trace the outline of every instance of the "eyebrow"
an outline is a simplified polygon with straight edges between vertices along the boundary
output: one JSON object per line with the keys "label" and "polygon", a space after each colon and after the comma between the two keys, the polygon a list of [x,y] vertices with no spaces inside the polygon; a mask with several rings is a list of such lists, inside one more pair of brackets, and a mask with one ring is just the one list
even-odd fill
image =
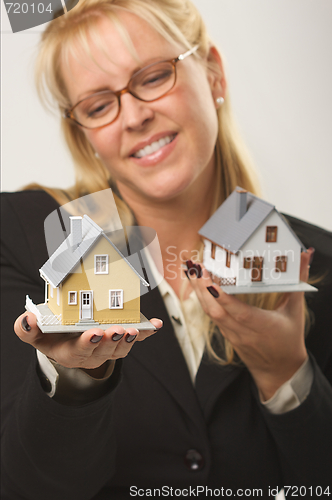
{"label": "eyebrow", "polygon": [[108,87],[102,86],[104,87],[100,87],[93,89],[91,89],[78,96],[76,100],[76,103],[78,103],[85,99],[86,98],[94,94],[99,93],[104,91],[108,91],[115,92]]}

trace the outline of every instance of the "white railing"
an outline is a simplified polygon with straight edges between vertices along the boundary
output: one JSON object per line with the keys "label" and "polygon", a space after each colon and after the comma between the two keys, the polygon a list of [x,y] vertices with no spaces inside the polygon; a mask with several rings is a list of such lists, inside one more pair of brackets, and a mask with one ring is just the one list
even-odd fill
{"label": "white railing", "polygon": [[36,315],[38,321],[41,322],[42,322],[42,315],[35,304],[33,302],[27,294],[26,296],[26,309]]}
{"label": "white railing", "polygon": [[62,319],[61,313],[60,315],[56,315],[42,316],[42,320],[40,321],[41,325],[47,326],[48,325],[61,324],[61,317]]}
{"label": "white railing", "polygon": [[215,283],[220,286],[225,286],[236,285],[236,277],[221,278],[215,275],[211,272],[209,272],[212,280]]}
{"label": "white railing", "polygon": [[61,314],[57,315],[53,314],[47,315],[43,315],[36,305],[33,302],[27,294],[26,297],[26,309],[31,312],[35,314],[39,323],[44,326],[57,324],[61,324],[62,316]]}

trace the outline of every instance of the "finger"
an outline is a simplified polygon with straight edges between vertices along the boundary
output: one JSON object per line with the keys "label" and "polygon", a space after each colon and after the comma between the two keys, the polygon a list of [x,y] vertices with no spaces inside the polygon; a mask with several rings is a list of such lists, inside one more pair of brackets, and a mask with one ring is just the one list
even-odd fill
{"label": "finger", "polygon": [[[304,300],[304,293],[302,292],[293,293],[287,294],[287,298],[278,308],[279,311],[283,310],[293,317],[299,316],[298,317],[301,322],[301,317],[303,316]],[[310,265],[314,255],[315,250],[312,246],[305,252],[301,252],[300,275],[300,280],[307,283],[309,276]]]}
{"label": "finger", "polygon": [[234,296],[226,293],[216,284],[212,280],[208,271],[203,268],[202,275],[202,279],[190,278],[193,287],[201,303],[204,310],[221,328],[225,327],[236,334],[239,330],[239,326],[244,331],[243,329],[260,332],[265,329],[266,321],[271,322],[273,315],[270,311],[266,311],[257,307],[246,304]]}
{"label": "finger", "polygon": [[139,331],[137,329],[133,328],[128,328],[125,332],[124,336],[117,342],[116,347],[110,359],[117,359],[126,357],[133,346],[135,342],[139,335]]}
{"label": "finger", "polygon": [[157,332],[161,329],[163,325],[163,321],[161,319],[153,318],[150,321],[155,328],[156,329],[146,330],[140,330],[139,334],[136,340],[137,341],[142,341],[151,336]]}
{"label": "finger", "polygon": [[306,282],[308,281],[309,275],[310,266],[314,256],[315,249],[311,246],[306,252],[302,252],[301,255],[300,276],[300,280]]}
{"label": "finger", "polygon": [[[202,268],[201,278],[197,278],[193,273],[189,274],[192,285],[205,311],[207,308],[210,313],[214,310],[218,310],[218,305],[221,313],[220,305],[224,311],[234,317],[238,316],[239,308],[243,304],[235,297],[224,292],[218,285],[213,282],[209,273],[205,268]],[[244,311],[250,308],[243,307]]]}
{"label": "finger", "polygon": [[36,316],[30,312],[26,312],[17,318],[14,324],[14,330],[16,334],[23,342],[28,343],[34,346],[37,340],[41,338],[43,334],[40,330],[37,325],[37,321]]}
{"label": "finger", "polygon": [[210,297],[205,293],[207,287],[214,285],[211,278],[209,272],[205,269],[203,265],[195,264],[191,261],[185,261],[188,267],[188,271],[185,271],[185,273],[190,282],[190,283],[196,294],[205,312],[207,311],[208,304],[212,305],[214,303],[210,301]]}
{"label": "finger", "polygon": [[73,368],[75,367],[94,368],[103,363],[96,364],[96,358],[100,356],[94,356],[94,354],[104,337],[104,331],[97,328],[92,329],[88,330],[79,335],[71,335],[67,334],[63,335],[49,335],[48,344],[45,346],[46,341],[38,346],[39,350],[40,350],[63,366]]}

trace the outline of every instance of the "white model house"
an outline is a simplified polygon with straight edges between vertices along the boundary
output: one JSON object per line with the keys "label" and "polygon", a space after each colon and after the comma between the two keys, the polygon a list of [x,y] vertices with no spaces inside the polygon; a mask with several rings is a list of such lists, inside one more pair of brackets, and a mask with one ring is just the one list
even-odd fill
{"label": "white model house", "polygon": [[213,281],[226,289],[230,293],[257,293],[263,291],[284,291],[311,290],[315,288],[299,282],[301,251],[305,250],[302,243],[283,217],[273,205],[238,187],[237,187],[200,230],[199,234],[203,237],[204,245],[203,264],[210,273]]}

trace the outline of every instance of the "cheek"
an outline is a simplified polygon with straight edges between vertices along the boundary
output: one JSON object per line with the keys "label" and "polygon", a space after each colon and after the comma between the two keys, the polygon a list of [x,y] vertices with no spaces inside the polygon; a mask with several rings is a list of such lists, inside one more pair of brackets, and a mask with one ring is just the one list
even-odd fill
{"label": "cheek", "polygon": [[108,125],[102,129],[98,130],[86,130],[85,134],[92,147],[99,155],[103,160],[106,166],[109,158],[113,158],[116,164],[116,158],[120,155],[120,134],[116,133],[116,129],[114,126],[110,132]]}
{"label": "cheek", "polygon": [[[180,89],[179,103],[180,107],[183,111],[187,126],[206,141],[210,137],[214,145],[217,136],[218,126],[218,119],[214,101],[209,84],[205,75],[204,74],[191,78],[190,84]],[[194,140],[198,140],[196,136]]]}

